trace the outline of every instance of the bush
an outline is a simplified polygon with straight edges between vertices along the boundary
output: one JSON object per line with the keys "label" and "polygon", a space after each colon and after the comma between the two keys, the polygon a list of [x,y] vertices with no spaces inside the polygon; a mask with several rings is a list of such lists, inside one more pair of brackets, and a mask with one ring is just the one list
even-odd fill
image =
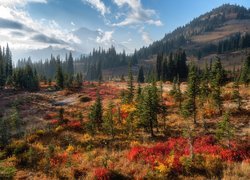
{"label": "bush", "polygon": [[90,97],[86,96],[83,96],[79,97],[80,102],[84,102],[82,103],[86,102],[90,102],[92,99]]}
{"label": "bush", "polygon": [[15,167],[6,167],[0,166],[0,179],[12,179],[16,173],[16,171],[17,171]]}

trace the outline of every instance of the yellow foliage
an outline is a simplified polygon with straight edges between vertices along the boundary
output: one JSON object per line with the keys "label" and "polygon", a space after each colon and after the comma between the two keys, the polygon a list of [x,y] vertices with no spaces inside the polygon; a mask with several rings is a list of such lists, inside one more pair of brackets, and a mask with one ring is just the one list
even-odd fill
{"label": "yellow foliage", "polygon": [[75,150],[75,148],[71,145],[69,145],[66,150],[67,153],[73,153]]}
{"label": "yellow foliage", "polygon": [[136,108],[134,104],[125,104],[121,105],[121,112],[128,113],[130,113],[136,111]]}
{"label": "yellow foliage", "polygon": [[36,134],[40,136],[45,134],[45,131],[43,130],[38,130],[37,129]]}
{"label": "yellow foliage", "polygon": [[173,166],[174,159],[174,155],[170,155],[165,161],[164,163],[158,162],[156,163],[159,165],[154,168],[157,170],[162,174],[167,175],[171,170]]}
{"label": "yellow foliage", "polygon": [[136,141],[132,141],[130,144],[131,148],[132,147],[140,146],[140,142]]}
{"label": "yellow foliage", "polygon": [[58,126],[55,130],[57,132],[61,132],[64,128],[62,126]]}

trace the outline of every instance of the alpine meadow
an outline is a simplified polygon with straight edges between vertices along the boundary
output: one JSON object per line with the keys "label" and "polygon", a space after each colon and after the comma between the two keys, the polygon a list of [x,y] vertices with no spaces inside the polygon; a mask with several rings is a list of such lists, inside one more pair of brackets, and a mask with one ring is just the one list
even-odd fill
{"label": "alpine meadow", "polygon": [[250,174],[250,0],[178,0],[174,1],[156,0],[44,0],[0,0],[0,179],[34,180],[39,179],[85,179],[89,180],[156,179],[199,179],[250,180]]}

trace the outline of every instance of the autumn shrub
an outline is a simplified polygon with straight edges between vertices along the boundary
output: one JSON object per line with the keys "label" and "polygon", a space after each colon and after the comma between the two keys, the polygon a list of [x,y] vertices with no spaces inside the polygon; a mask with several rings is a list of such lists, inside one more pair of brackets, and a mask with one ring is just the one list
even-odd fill
{"label": "autumn shrub", "polygon": [[4,166],[1,166],[0,164],[0,179],[13,179],[14,175],[15,175],[17,170],[16,168],[12,166],[6,166],[8,167]]}
{"label": "autumn shrub", "polygon": [[22,154],[23,152],[27,151],[29,147],[27,143],[27,142],[20,140],[18,141],[14,141],[9,145],[7,146],[6,151],[7,155],[9,156],[13,154],[16,155]]}
{"label": "autumn shrub", "polygon": [[101,168],[96,168],[94,171],[94,177],[98,180],[109,180],[110,178],[111,173],[110,172],[107,168],[105,168],[99,167]]}
{"label": "autumn shrub", "polygon": [[248,145],[243,146],[233,142],[230,149],[221,145],[217,143],[216,139],[212,136],[204,136],[195,139],[193,146],[193,150],[194,154],[192,158],[190,155],[190,147],[188,139],[180,137],[178,138],[171,138],[164,143],[159,143],[151,147],[138,146],[131,148],[127,156],[130,161],[142,161],[151,165],[155,169],[161,173],[166,175],[172,172],[177,173],[191,174],[198,173],[206,173],[207,176],[211,177],[213,176],[220,177],[222,172],[223,166],[223,162],[240,162],[246,159],[249,159],[250,155],[247,149]]}
{"label": "autumn shrub", "polygon": [[80,98],[79,96],[79,101],[84,103],[85,102],[90,102],[92,99],[90,97],[86,96],[81,96]]}

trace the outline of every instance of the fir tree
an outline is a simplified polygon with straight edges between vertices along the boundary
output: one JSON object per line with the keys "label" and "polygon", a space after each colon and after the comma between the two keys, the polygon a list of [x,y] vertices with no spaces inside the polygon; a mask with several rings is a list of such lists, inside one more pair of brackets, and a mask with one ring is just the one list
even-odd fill
{"label": "fir tree", "polygon": [[131,68],[131,64],[130,62],[128,69],[128,91],[127,100],[128,102],[132,102],[133,101],[134,93],[134,92],[133,77]]}
{"label": "fir tree", "polygon": [[139,83],[144,83],[144,73],[142,65],[139,70],[137,81]]}
{"label": "fir tree", "polygon": [[239,85],[239,81],[236,79],[233,86],[233,97],[232,95],[233,100],[237,105],[237,109],[240,110],[241,110],[242,101],[242,97],[240,95],[239,89],[240,91]]}
{"label": "fir tree", "polygon": [[222,121],[218,122],[216,132],[216,137],[220,140],[221,140],[225,139],[227,142],[227,146],[230,147],[230,142],[231,140],[234,136],[234,128],[232,124],[230,122],[230,116],[229,112],[226,112],[224,115],[224,116]]}
{"label": "fir tree", "polygon": [[108,108],[106,113],[104,117],[104,128],[106,133],[110,135],[111,135],[112,139],[114,139],[115,135],[115,126],[113,116],[113,110],[114,106],[112,102],[109,102]]}
{"label": "fir tree", "polygon": [[59,59],[57,65],[56,79],[56,83],[59,88],[63,89],[64,87],[64,75],[63,74],[61,64]]}
{"label": "fir tree", "polygon": [[91,106],[89,116],[91,127],[95,129],[98,128],[100,130],[103,120],[103,113],[102,102],[99,92],[99,90],[97,90],[96,97],[97,95],[95,103]]}
{"label": "fir tree", "polygon": [[198,86],[197,68],[196,67],[194,64],[191,64],[189,70],[188,77],[188,81],[187,96],[183,109],[183,113],[184,117],[188,117],[193,116],[193,120],[194,124],[196,124],[197,104]]}
{"label": "fir tree", "polygon": [[245,84],[245,86],[249,86],[248,85],[250,82],[250,56],[248,56],[243,65],[241,75],[241,82]]}
{"label": "fir tree", "polygon": [[219,110],[220,114],[222,114],[222,103],[221,92],[221,88],[223,80],[223,71],[220,60],[218,57],[216,61],[213,65],[212,72],[211,90],[211,95],[215,105],[216,105]]}

